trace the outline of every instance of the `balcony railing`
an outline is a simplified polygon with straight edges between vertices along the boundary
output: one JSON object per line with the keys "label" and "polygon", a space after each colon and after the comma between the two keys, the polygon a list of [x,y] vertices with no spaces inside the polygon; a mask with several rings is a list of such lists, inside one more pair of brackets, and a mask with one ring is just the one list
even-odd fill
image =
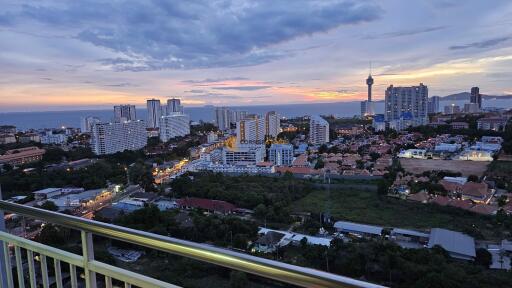
{"label": "balcony railing", "polygon": [[[86,288],[96,288],[100,282],[106,287],[112,287],[113,279],[123,282],[125,287],[177,287],[177,286],[149,277],[97,261],[94,257],[93,234],[130,243],[210,263],[279,281],[304,287],[383,287],[378,285],[309,268],[305,268],[206,245],[150,233],[86,219],[12,203],[0,200],[0,215],[3,219],[3,211],[7,211],[31,218],[42,220],[50,223],[60,225],[81,231],[82,255],[78,255],[0,231],[0,255],[1,281],[2,287],[14,288],[15,278],[18,283],[16,287],[51,287],[63,288],[63,283],[64,265],[68,265],[69,271],[65,276],[72,288],[76,288],[78,278],[77,267],[83,272]],[[49,269],[47,258],[53,258],[53,269]],[[36,272],[35,258],[39,261],[40,269]],[[98,281],[100,277],[104,277],[104,281]],[[55,270],[54,274],[48,271]],[[42,277],[36,277],[39,273]],[[16,269],[12,268],[15,263]]]}

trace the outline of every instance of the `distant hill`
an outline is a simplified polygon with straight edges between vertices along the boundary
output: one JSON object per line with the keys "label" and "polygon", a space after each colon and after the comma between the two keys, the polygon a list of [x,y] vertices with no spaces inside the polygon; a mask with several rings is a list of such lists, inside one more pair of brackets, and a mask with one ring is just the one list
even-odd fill
{"label": "distant hill", "polygon": [[[470,99],[470,95],[472,95],[468,92],[460,92],[462,93],[458,93],[445,96],[441,96],[441,100],[445,100],[458,101],[456,100],[469,101]],[[495,99],[512,99],[512,95],[488,95],[482,94],[482,99],[486,100]]]}

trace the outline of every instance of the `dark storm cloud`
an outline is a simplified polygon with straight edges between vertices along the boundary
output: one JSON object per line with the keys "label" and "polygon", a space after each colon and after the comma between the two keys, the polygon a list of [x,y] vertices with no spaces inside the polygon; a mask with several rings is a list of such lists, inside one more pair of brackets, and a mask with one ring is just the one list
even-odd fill
{"label": "dark storm cloud", "polygon": [[508,36],[504,37],[500,37],[472,43],[463,45],[450,46],[449,49],[454,50],[459,50],[472,48],[476,48],[480,49],[493,47],[498,45],[511,39],[512,39],[512,36]]}
{"label": "dark storm cloud", "polygon": [[126,70],[141,71],[173,68],[178,69],[220,67],[234,67],[256,65],[287,57],[292,53],[288,51],[266,51],[271,45],[320,32],[328,31],[343,25],[355,24],[375,20],[381,15],[382,9],[372,2],[349,0],[317,1],[298,0],[294,1],[278,0],[272,1],[271,5],[264,1],[210,1],[206,0],[186,1],[121,1],[111,2],[86,0],[88,1],[72,1],[48,5],[30,3],[22,6],[17,15],[6,14],[0,19],[0,23],[20,22],[28,20],[57,29],[69,29],[77,39],[123,54],[120,58],[102,59],[101,63],[115,70]]}
{"label": "dark storm cloud", "polygon": [[448,28],[445,26],[436,26],[432,27],[427,27],[412,29],[399,31],[391,32],[375,35],[370,35],[363,38],[365,39],[380,39],[393,38],[406,36],[410,36],[420,34],[437,31],[442,30]]}
{"label": "dark storm cloud", "polygon": [[231,90],[248,91],[252,91],[266,89],[270,88],[273,86],[255,85],[253,86],[235,86],[217,87],[212,87],[212,89],[219,90]]}
{"label": "dark storm cloud", "polygon": [[200,84],[215,83],[227,81],[250,80],[248,78],[242,77],[228,77],[226,78],[209,78],[201,80],[187,80],[181,81],[182,83],[193,84]]}

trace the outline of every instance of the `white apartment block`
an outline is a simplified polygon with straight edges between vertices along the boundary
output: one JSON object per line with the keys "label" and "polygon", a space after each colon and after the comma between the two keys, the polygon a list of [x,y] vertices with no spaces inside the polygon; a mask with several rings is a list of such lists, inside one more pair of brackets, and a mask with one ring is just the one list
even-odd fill
{"label": "white apartment block", "polygon": [[68,136],[67,136],[63,134],[54,134],[50,131],[40,137],[40,142],[43,144],[55,144],[60,145],[66,143]]}
{"label": "white apartment block", "polygon": [[273,111],[270,112],[266,113],[264,118],[257,116],[251,119],[247,119],[243,120],[237,122],[236,128],[237,140],[238,143],[255,144],[262,144],[265,140],[265,136],[276,138],[280,131],[280,120],[277,114]]}
{"label": "white apartment block", "polygon": [[145,122],[140,120],[136,120],[134,121],[127,121],[111,123],[98,123],[93,125],[92,132],[91,145],[94,153],[98,155],[112,154],[117,152],[121,152],[125,150],[136,150],[144,148],[147,143],[147,136]]}
{"label": "white apartment block", "polygon": [[136,119],[136,110],[135,105],[117,105],[119,106],[114,106],[114,122],[135,121]]}
{"label": "white apartment block", "polygon": [[96,124],[101,122],[99,118],[97,117],[88,116],[86,117],[81,118],[81,132],[84,133],[90,133],[92,130],[92,125]]}
{"label": "white apartment block", "polygon": [[160,118],[162,115],[161,104],[160,100],[156,99],[151,99],[147,100],[147,119],[146,123],[148,128],[159,128],[160,126]]}
{"label": "white apartment block", "polygon": [[160,137],[161,141],[166,142],[176,137],[183,136],[190,134],[190,118],[188,115],[180,113],[172,113],[169,115],[160,117]]}
{"label": "white apartment block", "polygon": [[224,147],[222,151],[223,164],[232,165],[255,165],[258,163],[263,162],[266,154],[265,147],[264,145],[246,145],[242,144],[232,148]]}
{"label": "white apartment block", "polygon": [[172,98],[167,100],[167,105],[166,114],[163,115],[169,115],[173,113],[182,113],[184,112],[183,107],[181,104],[181,100],[178,98]]}
{"label": "white apartment block", "polygon": [[321,117],[317,115],[314,115],[310,117],[310,123],[309,142],[314,145],[319,145],[330,142],[329,141],[329,124],[326,120]]}
{"label": "white apartment block", "polygon": [[293,145],[289,144],[272,144],[270,148],[269,149],[269,161],[273,163],[274,165],[279,166],[289,166],[292,164],[294,157],[293,158],[294,152]]}
{"label": "white apartment block", "polygon": [[231,111],[226,107],[216,107],[215,110],[215,118],[217,127],[222,131],[230,129],[231,117]]}
{"label": "white apartment block", "polygon": [[236,123],[236,127],[237,143],[252,144],[262,144],[265,139],[265,118],[255,118],[251,119],[242,120]]}
{"label": "white apartment block", "polygon": [[399,120],[403,117],[404,113],[410,113],[417,123],[427,124],[428,120],[428,113],[427,109],[428,97],[428,88],[424,85],[421,82],[419,86],[401,87],[395,87],[392,85],[388,87],[385,93],[385,121]]}
{"label": "white apartment block", "polygon": [[276,112],[275,111],[271,111],[266,113],[265,118],[265,134],[274,138],[281,132],[280,125],[280,119]]}
{"label": "white apartment block", "polygon": [[212,143],[218,141],[218,134],[215,132],[212,131],[207,134],[207,143]]}

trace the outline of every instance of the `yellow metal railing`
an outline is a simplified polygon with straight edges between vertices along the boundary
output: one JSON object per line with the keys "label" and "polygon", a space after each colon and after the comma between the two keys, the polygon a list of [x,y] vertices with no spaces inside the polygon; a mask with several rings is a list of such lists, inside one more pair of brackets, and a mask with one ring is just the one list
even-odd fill
{"label": "yellow metal railing", "polygon": [[[96,273],[104,275],[107,283],[111,283],[111,279],[117,279],[125,282],[127,287],[134,285],[142,287],[177,287],[166,283],[125,270],[114,267],[94,260],[92,235],[98,235],[198,260],[249,273],[303,287],[383,287],[374,284],[313,269],[296,266],[202,244],[159,235],[114,225],[12,203],[0,200],[0,211],[6,211],[64,226],[81,231],[83,256],[76,255],[0,231],[0,239],[3,243],[5,258],[0,260],[4,267],[11,267],[8,243],[17,248],[15,249],[16,259],[20,258],[18,249],[23,247],[29,253],[36,253],[56,259],[55,267],[60,269],[60,262],[68,263],[73,268],[80,267],[84,272],[87,287],[96,287]],[[3,269],[8,270],[7,277],[12,284],[12,269]],[[24,271],[18,271],[17,276],[20,278]],[[28,255],[29,264],[34,259]]]}

